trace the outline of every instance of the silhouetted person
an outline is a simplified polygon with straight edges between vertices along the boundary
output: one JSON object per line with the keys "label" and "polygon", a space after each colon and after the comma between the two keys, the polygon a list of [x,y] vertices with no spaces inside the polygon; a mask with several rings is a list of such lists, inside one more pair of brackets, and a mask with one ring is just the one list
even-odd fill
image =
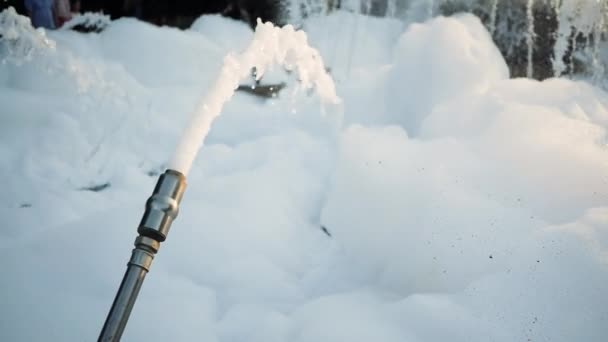
{"label": "silhouetted person", "polygon": [[25,0],[24,4],[31,20],[33,26],[37,28],[41,27],[54,30],[55,26],[53,14],[53,0]]}
{"label": "silhouetted person", "polygon": [[54,0],[53,10],[54,14],[55,22],[57,28],[62,27],[65,22],[69,21],[72,17],[70,2],[70,0]]}

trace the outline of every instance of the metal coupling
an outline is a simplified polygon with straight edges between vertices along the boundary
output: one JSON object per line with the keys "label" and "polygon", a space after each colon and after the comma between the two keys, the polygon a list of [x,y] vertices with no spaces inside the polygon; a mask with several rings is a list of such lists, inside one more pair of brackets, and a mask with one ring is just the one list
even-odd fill
{"label": "metal coupling", "polygon": [[138,233],[144,237],[148,237],[159,242],[163,242],[166,238],[173,220],[177,217],[179,210],[179,206],[186,187],[186,177],[181,173],[174,170],[168,169],[160,176],[153,193],[146,203],[146,209],[138,228]]}
{"label": "metal coupling", "polygon": [[133,249],[131,257],[129,261],[128,266],[132,266],[131,265],[140,267],[148,273],[155,255],[158,251],[160,247],[160,242],[148,237],[142,236],[141,235],[136,238],[134,245],[136,247]]}

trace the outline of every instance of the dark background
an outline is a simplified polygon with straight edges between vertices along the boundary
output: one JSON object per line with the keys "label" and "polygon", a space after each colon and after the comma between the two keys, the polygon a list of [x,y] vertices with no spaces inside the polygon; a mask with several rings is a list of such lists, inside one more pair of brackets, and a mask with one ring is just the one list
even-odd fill
{"label": "dark background", "polygon": [[[258,16],[263,20],[278,23],[280,15],[280,0],[191,0],[141,0],[137,1],[111,0],[80,0],[81,12],[103,12],[109,15],[114,19],[125,16],[130,16],[159,25],[166,25],[187,28],[198,17],[203,14],[219,14],[247,22],[252,26]],[[12,6],[16,8],[18,12],[26,15],[22,0],[0,0],[0,10]],[[139,4],[137,10],[132,6],[124,6],[129,2],[133,4]]]}

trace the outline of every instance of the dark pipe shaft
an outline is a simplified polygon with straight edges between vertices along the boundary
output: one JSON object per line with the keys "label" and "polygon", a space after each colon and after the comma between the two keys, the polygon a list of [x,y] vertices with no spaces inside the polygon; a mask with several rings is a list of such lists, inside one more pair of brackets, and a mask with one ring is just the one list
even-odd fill
{"label": "dark pipe shaft", "polygon": [[115,298],[98,340],[100,342],[110,342],[119,341],[126,326],[129,317],[147,272],[148,271],[136,265],[130,265],[127,270],[124,276],[117,294]]}
{"label": "dark pipe shaft", "polygon": [[146,203],[146,209],[138,228],[139,235],[135,241],[135,245],[127,269],[97,342],[119,342],[135,302],[146,275],[150,269],[154,256],[160,247],[160,243],[165,240],[173,220],[177,217],[180,202],[186,186],[185,175],[173,170],[167,170],[159,179],[152,195]]}

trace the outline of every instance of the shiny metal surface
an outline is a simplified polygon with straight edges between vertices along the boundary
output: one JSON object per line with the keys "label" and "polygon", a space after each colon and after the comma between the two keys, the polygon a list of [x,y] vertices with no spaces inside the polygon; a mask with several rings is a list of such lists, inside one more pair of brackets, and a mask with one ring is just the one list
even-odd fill
{"label": "shiny metal surface", "polygon": [[151,252],[137,248],[133,250],[131,258],[127,266],[138,266],[144,269],[148,272],[151,266],[154,256]]}
{"label": "shiny metal surface", "polygon": [[110,311],[98,339],[99,342],[114,342],[119,341],[126,326],[129,316],[146,275],[148,271],[147,269],[130,263],[120,285],[119,289],[113,303]]}
{"label": "shiny metal surface", "polygon": [[157,241],[151,238],[139,235],[136,239],[134,245],[141,248],[151,251],[152,253],[156,253],[159,250],[160,246],[160,242]]}
{"label": "shiny metal surface", "polygon": [[139,226],[138,231],[141,235],[149,237],[161,242],[165,240],[173,220],[177,217],[179,210],[179,204],[182,198],[186,185],[185,176],[177,171],[171,170],[167,170],[159,179],[154,190],[153,194],[148,200],[146,204],[146,209]]}
{"label": "shiny metal surface", "polygon": [[146,203],[146,209],[138,228],[139,235],[134,242],[135,247],[132,252],[127,269],[98,339],[98,342],[119,341],[125,328],[140,289],[147,273],[150,269],[153,260],[160,247],[160,243],[165,240],[172,222],[177,216],[179,209],[179,205],[186,187],[186,180],[184,175],[174,170],[167,170],[159,179],[152,195]]}

